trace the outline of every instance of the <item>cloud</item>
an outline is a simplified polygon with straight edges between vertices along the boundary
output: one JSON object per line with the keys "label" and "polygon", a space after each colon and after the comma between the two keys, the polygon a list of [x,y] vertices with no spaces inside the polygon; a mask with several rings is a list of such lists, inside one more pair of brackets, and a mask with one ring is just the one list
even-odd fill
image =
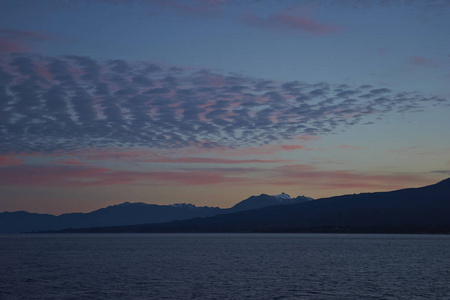
{"label": "cloud", "polygon": [[177,163],[200,164],[252,164],[256,163],[260,164],[275,163],[285,163],[290,161],[288,160],[277,159],[275,160],[251,159],[245,160],[238,160],[218,158],[191,157],[158,157],[151,159],[143,160],[143,162],[168,163]]}
{"label": "cloud", "polygon": [[421,66],[433,67],[437,67],[437,65],[436,61],[432,60],[433,59],[426,58],[422,56],[414,56],[409,59],[409,63],[414,65]]}
{"label": "cloud", "polygon": [[282,145],[281,148],[286,151],[290,151],[303,149],[306,147],[299,145]]}
{"label": "cloud", "polygon": [[415,185],[422,185],[424,181],[424,177],[419,175],[389,174],[371,174],[348,170],[322,170],[312,165],[285,165],[270,170],[273,172],[271,184],[280,186],[301,185],[319,189],[352,189],[359,190],[363,189],[370,190],[389,190],[398,189]]}
{"label": "cloud", "polygon": [[48,41],[52,38],[47,35],[34,31],[20,30],[16,29],[0,28],[0,53],[28,52],[32,50],[34,44],[38,42]]}
{"label": "cloud", "polygon": [[[86,164],[80,164],[76,161],[70,160],[66,161],[58,161],[54,164],[27,165],[23,164],[8,164],[0,166],[0,186],[51,186],[63,188],[79,188],[95,186],[106,186],[114,184],[157,186],[166,185],[164,186],[192,185],[196,186],[230,184],[245,186],[265,186],[269,181],[273,187],[296,186],[324,190],[387,190],[399,189],[413,185],[423,185],[426,180],[425,176],[417,175],[391,174],[376,174],[365,173],[349,170],[323,170],[315,165],[294,164],[284,165],[272,168],[254,167],[232,167],[228,166],[220,167],[205,166],[204,168],[198,166],[194,169],[184,168],[174,170],[154,171],[131,171],[119,170],[103,167],[90,166]],[[203,163],[208,161],[196,161],[189,158],[182,158],[178,163]],[[448,174],[448,170],[438,170],[430,173]],[[219,160],[218,163],[233,164],[232,160]],[[171,157],[166,160],[170,162]],[[211,161],[213,164],[218,162]]]}
{"label": "cloud", "polygon": [[282,12],[274,14],[266,18],[261,17],[253,13],[246,13],[241,15],[241,20],[244,24],[269,30],[284,31],[298,33],[307,33],[320,36],[327,34],[337,33],[341,31],[339,27],[324,24],[312,19],[313,18],[303,15],[293,15]]}
{"label": "cloud", "polygon": [[[369,117],[375,116],[379,119],[390,112],[414,112],[428,104],[445,105],[448,101],[440,97],[424,95],[414,92],[396,92],[390,89],[368,86],[353,87],[322,82],[315,84],[296,81],[288,82],[274,82],[266,80],[194,69],[173,71],[172,68],[147,62],[114,61],[104,62],[81,56],[49,57],[27,54],[16,54],[3,57],[0,61],[0,141],[2,153],[21,153],[67,151],[107,148],[136,148],[169,149],[194,147],[208,149],[249,149],[267,146],[264,150],[269,152],[299,150],[302,146],[288,141],[312,138],[366,122]],[[271,148],[276,143],[284,146]]]}
{"label": "cloud", "polygon": [[23,160],[24,159],[18,158],[16,158],[11,155],[0,155],[0,167],[3,166],[7,166],[18,165],[22,164]]}
{"label": "cloud", "polygon": [[[284,159],[237,159],[210,157],[204,157],[210,155],[208,148],[195,148],[191,147],[182,151],[184,154],[197,156],[177,156],[181,153],[178,150],[176,156],[172,150],[162,151],[154,151],[146,149],[117,148],[113,149],[89,149],[77,151],[60,151],[49,153],[42,152],[38,153],[16,155],[14,158],[12,154],[0,156],[0,165],[5,165],[20,164],[23,160],[29,156],[47,161],[49,160],[55,163],[65,165],[86,165],[88,160],[91,163],[107,162],[138,163],[190,164],[221,164],[225,165],[246,164],[277,164],[294,162],[292,160]],[[213,153],[218,154],[222,157],[261,156],[271,155],[283,151],[291,151],[304,149],[304,146],[296,145],[265,145],[267,146],[235,149],[211,149]]]}
{"label": "cloud", "polygon": [[92,179],[100,180],[99,178],[108,174],[109,170],[105,168],[91,167],[67,166],[41,166],[24,165],[20,166],[12,166],[0,168],[0,181],[1,185],[12,186],[74,186],[86,184],[92,182]]}
{"label": "cloud", "polygon": [[228,183],[239,183],[244,179],[239,177],[242,172],[237,173],[232,170],[225,171],[205,170],[188,170],[144,172],[123,171],[106,168],[72,164],[68,164],[63,166],[55,165],[34,165],[6,166],[0,168],[0,185],[7,186],[50,186],[66,188],[110,185],[115,184],[146,185],[177,185],[181,184],[192,185],[206,185]]}

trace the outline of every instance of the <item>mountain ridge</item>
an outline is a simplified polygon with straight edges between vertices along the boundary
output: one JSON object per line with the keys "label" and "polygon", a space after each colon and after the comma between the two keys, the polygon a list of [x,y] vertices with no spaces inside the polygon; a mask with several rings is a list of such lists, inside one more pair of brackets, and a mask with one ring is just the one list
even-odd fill
{"label": "mountain ridge", "polygon": [[186,220],[155,224],[144,224],[131,226],[102,228],[94,228],[83,230],[68,230],[64,232],[381,232],[426,233],[450,233],[450,178],[435,184],[423,187],[384,192],[353,194],[325,198],[288,205],[273,206],[227,214],[223,214],[212,217],[197,218]]}
{"label": "mountain ridge", "polygon": [[[98,209],[88,213],[66,213],[58,215],[32,213],[24,211],[9,212],[9,211],[0,213],[0,233],[13,233],[37,231],[52,230],[61,230],[67,228],[81,228],[115,226],[130,225],[148,223],[156,223],[188,219],[198,217],[205,217],[251,209],[261,208],[265,206],[289,204],[291,202],[281,201],[279,195],[271,196],[264,194],[257,196],[252,196],[238,203],[230,208],[224,208],[204,206],[198,206],[188,203],[177,203],[166,205],[149,204],[141,202],[125,202]],[[313,199],[300,196],[293,199],[289,197],[290,201],[305,201]],[[238,204],[243,202],[246,202],[242,207]],[[287,195],[283,193],[280,195]]]}

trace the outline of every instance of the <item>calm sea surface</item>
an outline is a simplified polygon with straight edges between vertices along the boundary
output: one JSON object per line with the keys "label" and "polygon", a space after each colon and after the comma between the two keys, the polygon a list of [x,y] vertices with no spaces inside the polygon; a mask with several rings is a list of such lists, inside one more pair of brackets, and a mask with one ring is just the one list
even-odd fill
{"label": "calm sea surface", "polygon": [[70,234],[37,234],[33,235],[0,235],[0,299],[409,299],[450,299],[450,236],[434,235],[295,234]]}

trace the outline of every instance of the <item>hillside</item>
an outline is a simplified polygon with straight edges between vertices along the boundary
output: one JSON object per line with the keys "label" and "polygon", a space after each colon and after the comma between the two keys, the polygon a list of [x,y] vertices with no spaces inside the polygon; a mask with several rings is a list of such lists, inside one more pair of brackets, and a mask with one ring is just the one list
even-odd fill
{"label": "hillside", "polygon": [[65,232],[415,232],[422,233],[437,232],[446,233],[450,232],[450,178],[436,184],[424,187],[406,189],[388,192],[368,193],[341,196],[326,198],[289,205],[274,206],[205,218],[198,218],[187,220],[164,223],[117,227],[95,228],[80,230],[70,230]]}
{"label": "hillside", "polygon": [[164,205],[148,204],[140,202],[132,203],[128,202],[99,209],[89,213],[70,213],[57,216],[49,214],[43,214],[31,213],[23,211],[13,212],[6,212],[0,213],[0,233],[13,233],[52,230],[60,230],[68,228],[81,228],[98,227],[131,225],[147,223],[157,223],[189,219],[199,217],[206,217],[233,212],[260,208],[275,205],[284,205],[313,200],[310,198],[302,196],[294,198],[284,194],[272,196],[264,194],[257,196],[252,196],[227,209],[206,206],[202,207],[198,207],[192,204],[180,203],[169,205]]}

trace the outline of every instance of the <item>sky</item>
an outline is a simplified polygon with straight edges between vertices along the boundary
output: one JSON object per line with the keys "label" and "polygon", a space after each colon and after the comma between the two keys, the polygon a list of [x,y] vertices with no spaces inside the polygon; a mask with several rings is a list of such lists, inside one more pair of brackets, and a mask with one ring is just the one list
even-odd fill
{"label": "sky", "polygon": [[127,201],[158,204],[191,203],[200,206],[229,207],[252,195],[287,193],[293,197],[300,195],[317,198],[353,193],[385,191],[431,184],[450,177],[450,1],[423,1],[355,0],[306,1],[174,0],[0,0],[0,211],[24,211],[57,214],[75,212],[86,212]]}

